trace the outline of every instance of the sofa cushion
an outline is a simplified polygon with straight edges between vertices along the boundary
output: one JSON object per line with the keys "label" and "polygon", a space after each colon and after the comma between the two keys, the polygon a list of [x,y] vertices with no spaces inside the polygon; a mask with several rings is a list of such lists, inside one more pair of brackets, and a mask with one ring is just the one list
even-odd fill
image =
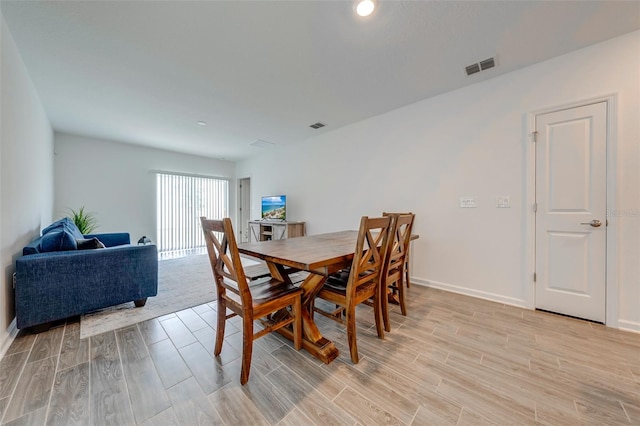
{"label": "sofa cushion", "polygon": [[77,245],[77,249],[80,250],[94,249],[105,248],[105,246],[98,238],[94,237],[93,238],[87,239],[77,239],[76,241]]}
{"label": "sofa cushion", "polygon": [[50,231],[42,237],[40,248],[41,252],[76,250],[77,246],[76,240],[70,232],[62,229]]}
{"label": "sofa cushion", "polygon": [[122,232],[123,233],[103,233],[83,235],[85,239],[87,239],[95,237],[99,239],[107,248],[110,247],[123,245],[131,243],[130,234]]}

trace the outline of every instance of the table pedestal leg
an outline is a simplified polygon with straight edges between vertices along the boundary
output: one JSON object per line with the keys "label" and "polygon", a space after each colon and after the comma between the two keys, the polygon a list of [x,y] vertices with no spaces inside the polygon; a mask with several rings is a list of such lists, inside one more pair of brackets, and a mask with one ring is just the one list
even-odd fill
{"label": "table pedestal leg", "polygon": [[[313,301],[317,293],[325,282],[327,277],[323,275],[311,273],[300,286],[304,291],[302,299],[303,335],[303,340],[302,344],[304,349],[323,362],[327,364],[331,362],[338,356],[339,352],[334,343],[323,337],[313,320],[313,316],[311,310],[313,306]],[[289,327],[284,327],[276,331],[288,339],[293,340],[293,333]],[[271,269],[277,270],[277,265],[272,265]],[[282,271],[278,270],[279,275],[283,277]]]}
{"label": "table pedestal leg", "polygon": [[[302,314],[303,316],[303,348],[320,360],[325,363],[328,364],[338,357],[339,352],[334,343],[321,335],[315,324],[311,319],[308,310],[303,308]],[[293,340],[293,333],[288,327],[284,327],[276,331],[291,340]]]}

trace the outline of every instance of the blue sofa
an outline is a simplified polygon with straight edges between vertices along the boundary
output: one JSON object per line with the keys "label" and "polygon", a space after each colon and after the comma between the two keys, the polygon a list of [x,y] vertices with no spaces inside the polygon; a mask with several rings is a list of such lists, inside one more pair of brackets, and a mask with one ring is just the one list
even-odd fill
{"label": "blue sofa", "polygon": [[44,229],[40,237],[23,248],[23,256],[16,260],[15,291],[15,301],[17,328],[33,327],[107,307],[132,301],[138,306],[143,306],[147,298],[157,295],[158,277],[158,256],[156,245],[131,245],[129,233],[112,233],[89,235],[82,235],[70,219],[64,218]]}

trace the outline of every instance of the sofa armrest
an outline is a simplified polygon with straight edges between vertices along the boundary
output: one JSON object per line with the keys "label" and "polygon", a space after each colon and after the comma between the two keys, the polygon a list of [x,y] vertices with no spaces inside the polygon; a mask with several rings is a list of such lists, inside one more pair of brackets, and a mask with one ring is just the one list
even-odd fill
{"label": "sofa armrest", "polygon": [[90,234],[84,235],[85,238],[90,239],[95,237],[99,239],[106,247],[110,247],[128,244],[130,244],[130,233],[102,233],[100,234]]}
{"label": "sofa armrest", "polygon": [[104,249],[42,253],[21,257],[16,260],[16,274],[15,297],[17,328],[23,328],[77,315],[105,307],[146,298],[157,295],[158,271],[158,254],[156,245],[121,245]]}

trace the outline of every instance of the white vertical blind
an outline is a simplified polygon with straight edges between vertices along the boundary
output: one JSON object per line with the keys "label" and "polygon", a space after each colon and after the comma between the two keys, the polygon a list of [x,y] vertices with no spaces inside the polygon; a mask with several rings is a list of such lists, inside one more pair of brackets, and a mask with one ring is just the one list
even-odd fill
{"label": "white vertical blind", "polygon": [[228,194],[229,182],[225,179],[162,173],[157,173],[157,220],[158,250],[162,252],[197,249],[205,247],[205,242],[199,219],[202,215],[212,219],[221,219],[227,215],[228,209]]}

